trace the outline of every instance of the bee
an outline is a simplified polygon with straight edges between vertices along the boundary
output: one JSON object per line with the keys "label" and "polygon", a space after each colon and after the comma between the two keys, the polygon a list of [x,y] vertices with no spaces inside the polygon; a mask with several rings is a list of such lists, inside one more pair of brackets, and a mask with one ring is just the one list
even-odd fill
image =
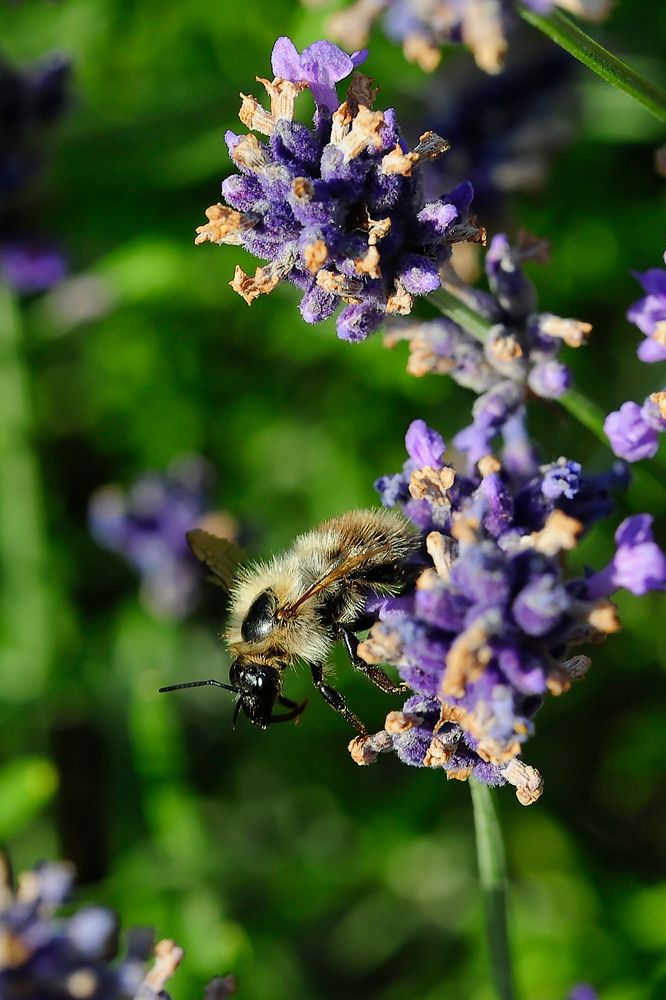
{"label": "bee", "polygon": [[[402,591],[420,572],[420,535],[400,514],[384,509],[349,511],[297,537],[291,548],[269,561],[237,570],[238,557],[231,544],[198,528],[186,534],[193,554],[213,572],[213,579],[230,593],[229,623],[223,638],[234,658],[229,671],[229,685],[213,679],[187,682],[159,689],[163,692],[206,685],[228,690],[238,695],[233,720],[235,724],[241,710],[259,728],[297,718],[305,708],[282,695],[283,672],[300,660],[309,665],[314,685],[326,702],[363,735],[368,731],[347,705],[342,695],[325,680],[325,663],[335,642],[342,640],[353,666],[363,672],[382,691],[390,693],[401,691],[379,666],[367,663],[357,654],[359,640],[356,634],[369,628],[376,618],[365,611],[367,598],[372,594],[394,595]],[[288,711],[275,715],[276,704]]]}

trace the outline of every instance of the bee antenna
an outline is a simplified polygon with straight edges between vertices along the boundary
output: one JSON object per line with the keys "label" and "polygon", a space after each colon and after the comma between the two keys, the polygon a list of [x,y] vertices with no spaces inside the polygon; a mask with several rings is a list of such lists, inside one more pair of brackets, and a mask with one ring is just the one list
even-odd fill
{"label": "bee antenna", "polygon": [[213,679],[186,682],[160,688],[158,693],[164,693],[176,690],[210,685],[230,691],[237,694],[239,693],[239,689]]}

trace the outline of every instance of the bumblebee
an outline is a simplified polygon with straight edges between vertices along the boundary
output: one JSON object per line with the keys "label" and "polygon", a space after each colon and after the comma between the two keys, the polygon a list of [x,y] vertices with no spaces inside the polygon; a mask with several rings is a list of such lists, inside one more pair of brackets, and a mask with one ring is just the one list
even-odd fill
{"label": "bumblebee", "polygon": [[[364,610],[370,594],[396,595],[414,580],[420,569],[420,535],[401,515],[387,509],[352,511],[331,519],[299,537],[287,551],[268,562],[238,569],[238,551],[228,542],[198,528],[186,534],[193,554],[209,568],[215,581],[230,593],[230,618],[224,638],[234,659],[230,668],[228,685],[214,679],[187,682],[159,689],[164,692],[210,684],[237,694],[234,725],[241,710],[258,728],[298,718],[307,703],[298,704],[282,695],[283,671],[300,660],[308,664],[314,685],[329,705],[362,734],[367,731],[339,692],[325,681],[324,666],[334,642],[342,640],[353,666],[363,672],[380,690],[390,693],[400,690],[379,666],[366,663],[357,653],[359,642],[356,634],[370,627],[375,619]],[[288,709],[276,715],[276,704]]]}

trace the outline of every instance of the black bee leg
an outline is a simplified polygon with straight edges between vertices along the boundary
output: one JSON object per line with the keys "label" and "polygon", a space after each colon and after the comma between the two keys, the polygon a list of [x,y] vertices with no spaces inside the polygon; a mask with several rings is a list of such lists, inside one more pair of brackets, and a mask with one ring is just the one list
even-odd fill
{"label": "black bee leg", "polygon": [[367,729],[348,707],[342,695],[331,686],[324,682],[323,669],[322,664],[310,664],[313,683],[324,699],[333,709],[341,714],[345,720],[357,730],[361,735],[367,735]]}
{"label": "black bee leg", "polygon": [[360,641],[352,631],[344,626],[340,626],[340,634],[351,662],[354,667],[365,674],[377,687],[385,693],[394,694],[405,690],[405,685],[396,685],[380,666],[369,664],[358,655],[358,648]]}

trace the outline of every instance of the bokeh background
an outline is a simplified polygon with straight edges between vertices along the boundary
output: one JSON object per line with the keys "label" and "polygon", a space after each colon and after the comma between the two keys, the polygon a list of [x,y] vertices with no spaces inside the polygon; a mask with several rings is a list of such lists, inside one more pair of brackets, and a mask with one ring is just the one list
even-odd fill
{"label": "bokeh background", "polygon": [[[314,696],[300,724],[261,733],[244,723],[231,730],[232,699],[212,689],[158,696],[159,685],[227,673],[228,657],[215,635],[223,625],[223,602],[215,591],[184,621],[155,617],[140,603],[137,578],[121,559],[95,544],[86,525],[89,496],[109,481],[126,486],[145,470],[163,471],[179,455],[200,453],[217,472],[210,504],[235,516],[252,553],[265,556],[330,514],[375,503],[372,480],[401,466],[406,425],[421,416],[449,438],[468,421],[471,395],[442,378],[413,379],[404,373],[404,352],[384,350],[379,336],[359,346],[338,342],[332,324],[304,326],[291,288],[281,288],[248,308],[227,286],[241,250],[193,245],[193,232],[230,169],[222,134],[235,123],[239,91],[257,92],[254,75],[267,75],[274,38],[287,32],[300,47],[321,36],[322,15],[286,1],[28,0],[0,8],[2,56],[19,66],[58,50],[74,64],[69,112],[43,141],[47,165],[26,199],[26,210],[66,253],[71,277],[50,292],[13,303],[2,290],[0,373],[0,555],[4,585],[0,661],[0,834],[19,870],[42,858],[69,857],[78,867],[81,900],[109,904],[127,926],[149,925],[183,945],[188,955],[172,986],[177,1000],[197,997],[212,974],[235,971],[245,1000],[332,1000],[338,998],[489,1000],[468,788],[386,758],[364,770],[350,762],[345,723]],[[524,757],[546,776],[544,798],[525,810],[507,787],[498,795],[512,879],[511,914],[519,985],[525,1000],[561,1000],[576,980],[595,984],[604,1000],[657,1000],[666,996],[666,797],[663,793],[664,599],[622,599],[623,632],[593,654],[593,670],[569,694],[544,706]],[[593,341],[571,359],[579,385],[607,410],[658,388],[658,371],[635,360],[639,335],[623,315],[641,291],[629,272],[659,266],[664,245],[664,189],[654,167],[654,149],[665,140],[657,121],[611,88],[573,67],[565,110],[567,140],[552,159],[549,181],[540,192],[516,193],[489,215],[491,229],[503,224],[550,238],[553,263],[532,270],[544,309],[593,321]],[[440,73],[428,79],[377,31],[366,70],[382,85],[381,106],[398,105],[413,133],[463,79],[480,80],[468,54],[447,53]],[[597,35],[645,74],[664,83],[665,8],[651,0],[624,0]],[[611,453],[555,406],[531,417],[548,461],[564,454],[601,469]],[[337,682],[359,715],[378,729],[390,704],[340,659]],[[659,484],[634,484],[622,510],[665,510]],[[615,519],[584,544],[579,560],[600,563],[610,553]],[[286,692],[295,699],[311,693],[306,669],[290,675]],[[539,52],[536,32],[524,30],[522,50]]]}

